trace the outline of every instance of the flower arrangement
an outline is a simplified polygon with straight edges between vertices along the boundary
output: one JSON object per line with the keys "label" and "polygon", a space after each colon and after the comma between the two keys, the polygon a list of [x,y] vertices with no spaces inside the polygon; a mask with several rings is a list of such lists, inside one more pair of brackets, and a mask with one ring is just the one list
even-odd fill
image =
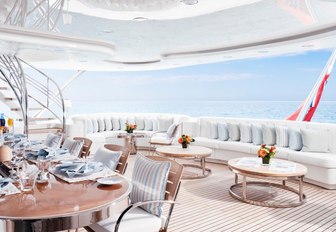
{"label": "flower arrangement", "polygon": [[275,146],[271,146],[271,147],[266,146],[266,144],[262,144],[258,151],[258,157],[262,158],[263,165],[264,164],[269,164],[270,159],[275,156],[276,152],[276,148]]}
{"label": "flower arrangement", "polygon": [[126,126],[125,131],[128,133],[133,133],[133,129],[134,131],[137,127],[137,125],[135,124],[125,123]]}
{"label": "flower arrangement", "polygon": [[191,137],[191,136],[183,134],[182,134],[180,138],[178,140],[178,144],[179,142],[182,146],[182,148],[187,148],[190,143],[195,141],[196,140]]}

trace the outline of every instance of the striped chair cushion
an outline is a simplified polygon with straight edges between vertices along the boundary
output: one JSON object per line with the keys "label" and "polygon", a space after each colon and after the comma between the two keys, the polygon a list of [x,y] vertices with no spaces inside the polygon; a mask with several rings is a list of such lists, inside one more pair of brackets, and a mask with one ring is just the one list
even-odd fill
{"label": "striped chair cushion", "polygon": [[288,127],[280,126],[276,126],[276,142],[277,146],[284,147],[288,147],[289,145],[289,140]]}
{"label": "striped chair cushion", "polygon": [[240,141],[246,143],[252,143],[252,129],[250,124],[242,123],[240,125]]}
{"label": "striped chair cushion", "polygon": [[[164,200],[168,176],[171,164],[170,162],[154,161],[145,157],[138,153],[137,155],[134,166],[132,177],[132,181],[133,187],[130,196],[131,203],[141,202],[145,201],[154,200]],[[152,214],[157,216],[161,216],[162,210],[162,204],[154,203],[142,206],[143,209]]]}
{"label": "striped chair cushion", "polygon": [[84,141],[82,140],[74,140],[67,138],[64,142],[62,146],[62,148],[64,148],[68,149],[70,154],[75,156],[78,157],[81,155],[82,147],[83,149]]}

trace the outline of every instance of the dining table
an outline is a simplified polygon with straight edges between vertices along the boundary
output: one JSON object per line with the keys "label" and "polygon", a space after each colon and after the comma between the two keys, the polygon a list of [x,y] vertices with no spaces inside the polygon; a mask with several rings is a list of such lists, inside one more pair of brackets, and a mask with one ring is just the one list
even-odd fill
{"label": "dining table", "polygon": [[75,229],[87,226],[105,219],[119,213],[129,205],[129,195],[131,191],[131,182],[126,178],[118,174],[114,174],[114,178],[119,180],[116,184],[108,185],[100,184],[94,179],[89,179],[76,182],[69,182],[50,172],[49,179],[46,183],[36,183],[32,191],[28,192],[22,192],[18,190],[15,194],[0,195],[0,231],[12,232],[43,232]]}

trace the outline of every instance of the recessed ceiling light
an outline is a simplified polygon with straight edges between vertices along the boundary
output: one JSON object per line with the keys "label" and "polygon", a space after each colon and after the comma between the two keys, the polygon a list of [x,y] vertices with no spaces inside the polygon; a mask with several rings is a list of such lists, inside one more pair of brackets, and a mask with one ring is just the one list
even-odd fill
{"label": "recessed ceiling light", "polygon": [[306,48],[310,47],[314,47],[314,45],[312,44],[306,44],[301,46],[305,48],[306,46]]}
{"label": "recessed ceiling light", "polygon": [[194,5],[198,3],[198,0],[182,0],[180,1],[186,5]]}
{"label": "recessed ceiling light", "polygon": [[136,17],[132,19],[135,21],[145,21],[150,19],[143,17],[142,17]]}
{"label": "recessed ceiling light", "polygon": [[104,30],[101,32],[106,33],[113,33],[115,31],[111,30],[110,30],[106,29],[108,30]]}

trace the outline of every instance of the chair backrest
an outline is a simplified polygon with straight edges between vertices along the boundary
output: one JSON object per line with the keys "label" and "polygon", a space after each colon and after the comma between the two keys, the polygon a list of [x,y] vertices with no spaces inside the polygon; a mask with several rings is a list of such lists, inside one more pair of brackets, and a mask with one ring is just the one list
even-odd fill
{"label": "chair backrest", "polygon": [[93,142],[89,139],[84,137],[75,137],[72,139],[77,140],[83,140],[84,142],[83,147],[79,156],[80,157],[86,157],[90,155],[90,150],[92,143]]}
{"label": "chair backrest", "polygon": [[167,161],[171,162],[171,167],[169,172],[168,179],[167,183],[166,190],[165,200],[175,200],[177,195],[183,171],[183,166],[175,161],[164,157],[156,156],[146,156],[146,157],[156,161]]}
{"label": "chair backrest", "polygon": [[121,151],[122,153],[115,171],[122,175],[125,173],[127,166],[128,162],[128,158],[130,153],[128,149],[128,148],[121,146],[113,144],[105,144],[104,147],[112,151]]}

